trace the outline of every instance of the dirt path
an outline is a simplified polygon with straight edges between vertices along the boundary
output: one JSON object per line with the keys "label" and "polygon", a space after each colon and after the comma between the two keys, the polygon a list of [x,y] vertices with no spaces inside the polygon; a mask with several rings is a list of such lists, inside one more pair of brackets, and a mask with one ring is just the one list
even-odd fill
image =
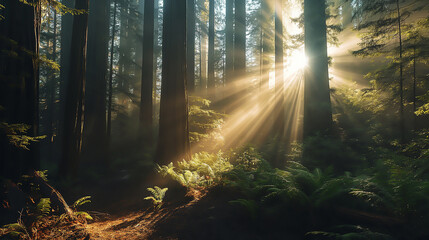
{"label": "dirt path", "polygon": [[198,202],[204,195],[200,195],[193,200],[186,204],[178,207],[172,208],[167,207],[159,210],[152,209],[140,212],[131,213],[121,217],[113,218],[107,220],[94,222],[87,225],[86,230],[90,235],[90,239],[125,239],[129,240],[146,239],[150,238],[153,235],[156,224],[170,217],[179,211],[182,211]]}

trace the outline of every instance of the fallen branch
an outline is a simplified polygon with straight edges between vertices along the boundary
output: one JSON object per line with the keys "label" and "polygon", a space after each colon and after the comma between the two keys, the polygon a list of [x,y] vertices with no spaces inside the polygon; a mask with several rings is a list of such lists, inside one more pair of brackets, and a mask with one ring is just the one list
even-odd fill
{"label": "fallen branch", "polygon": [[73,211],[66,202],[61,194],[54,188],[49,184],[46,181],[36,170],[34,173],[35,181],[35,183],[39,184],[41,192],[50,195],[51,203],[57,203],[58,207],[59,207],[63,210],[65,214],[72,219],[74,219],[74,216]]}

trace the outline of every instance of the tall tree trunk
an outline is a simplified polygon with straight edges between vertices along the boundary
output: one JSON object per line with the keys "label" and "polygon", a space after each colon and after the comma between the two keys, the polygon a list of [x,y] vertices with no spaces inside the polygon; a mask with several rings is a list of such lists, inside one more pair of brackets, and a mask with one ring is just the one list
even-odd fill
{"label": "tall tree trunk", "polygon": [[195,90],[195,0],[187,0],[187,81],[188,85],[187,88],[189,93],[193,93]]}
{"label": "tall tree trunk", "polygon": [[342,4],[342,15],[341,13],[342,20],[342,24],[343,28],[345,28],[350,24],[352,23],[353,13],[353,11],[352,0],[347,0],[349,1],[343,1]]}
{"label": "tall tree trunk", "polygon": [[[57,82],[56,73],[56,69],[51,69],[49,73],[49,78],[47,84],[47,106],[46,123],[47,127],[46,131],[47,139],[49,140],[49,144],[52,149],[55,149],[54,144],[56,142],[54,139],[55,129],[56,123],[55,125],[56,101]],[[50,55],[51,60],[55,62],[57,61],[57,14],[54,9],[53,14],[54,14],[53,19],[52,41],[52,51]],[[54,150],[49,150],[47,159],[51,163],[53,163],[54,155]]]}
{"label": "tall tree trunk", "polygon": [[235,0],[235,24],[234,47],[234,80],[245,77],[246,69],[246,11],[246,0]]}
{"label": "tall tree trunk", "polygon": [[306,138],[318,134],[329,134],[332,126],[332,114],[330,96],[327,49],[326,22],[325,7],[325,1],[315,0],[304,0],[304,7],[305,42],[305,52],[308,58],[308,66],[305,72],[304,109],[304,137]]}
{"label": "tall tree trunk", "polygon": [[127,94],[129,90],[128,87],[129,78],[128,80],[129,72],[130,51],[129,36],[129,0],[120,1],[121,10],[120,11],[120,31],[119,54],[119,58],[118,63],[119,67],[118,72],[118,89],[121,94],[119,97],[119,102],[123,103],[125,98],[124,94]]}
{"label": "tall tree trunk", "polygon": [[188,123],[188,106],[186,88],[186,0],[164,0],[163,46],[162,48],[163,66],[163,72],[161,90],[160,116],[159,129],[159,137],[156,161],[160,164],[165,164],[185,159],[190,160],[189,128]]}
{"label": "tall tree trunk", "polygon": [[153,102],[156,102],[157,96],[157,84],[158,76],[157,78],[158,70],[158,58],[159,58],[161,54],[161,50],[160,48],[158,39],[159,35],[159,0],[155,0],[154,5],[154,52],[153,61],[154,65],[153,70],[153,85],[154,89],[153,96]]}
{"label": "tall tree trunk", "polygon": [[106,117],[106,101],[107,79],[108,57],[110,1],[108,0],[92,0],[89,12],[88,27],[88,45],[86,81],[85,92],[85,125],[84,132],[85,136],[84,147],[85,151],[90,153],[90,158],[97,160],[106,159],[107,134]]}
{"label": "tall tree trunk", "polygon": [[[86,66],[87,39],[88,21],[88,14],[83,14],[79,15],[75,15],[73,22],[72,42],[70,56],[70,69],[65,98],[64,118],[63,151],[62,161],[59,170],[62,177],[75,176],[77,173],[80,153],[81,151],[84,109],[85,82]],[[76,0],[75,8],[88,11],[89,4],[89,0]]]}
{"label": "tall tree trunk", "polygon": [[417,87],[416,68],[416,46],[414,46],[413,49],[413,122],[414,130],[417,130],[417,117],[415,113],[417,109],[416,101],[417,101],[416,97]]}
{"label": "tall tree trunk", "polygon": [[[61,40],[60,61],[60,97],[59,108],[62,112],[65,107],[65,98],[67,85],[67,81],[69,76],[71,42],[72,36],[73,19],[73,15],[69,14],[61,15],[61,31],[60,36]],[[59,114],[58,124],[59,128],[59,144],[62,140],[62,133],[64,120],[63,118],[63,114]],[[68,7],[73,8],[75,5],[75,0],[62,0],[62,4]]]}
{"label": "tall tree trunk", "polygon": [[283,51],[283,15],[282,0],[276,0],[275,4],[275,90],[277,107],[278,115],[276,124],[275,129],[276,127],[276,132],[283,136],[285,120],[284,92],[283,59],[284,56]]}
{"label": "tall tree trunk", "polygon": [[400,7],[399,0],[396,0],[397,13],[398,19],[398,27],[399,47],[399,61],[400,79],[399,84],[400,90],[399,88],[400,94],[400,122],[401,142],[404,143],[405,141],[405,127],[404,110],[404,106],[403,85],[403,61],[402,54],[403,56],[402,39],[402,20],[400,11]]}
{"label": "tall tree trunk", "polygon": [[202,30],[201,31],[201,46],[200,50],[201,58],[201,62],[200,69],[201,73],[200,88],[201,93],[205,98],[207,95],[207,42],[208,38],[207,37],[207,33]]}
{"label": "tall tree trunk", "polygon": [[271,9],[270,5],[269,0],[262,0],[261,3],[261,20],[260,18],[261,24],[260,22],[261,28],[261,43],[262,41],[261,48],[261,85],[267,89],[269,88],[269,44],[270,39],[269,36],[269,25],[271,13]]}
{"label": "tall tree trunk", "polygon": [[144,30],[144,8],[145,0],[135,0],[138,1],[138,6],[137,17],[136,15],[137,22],[136,24],[138,28],[136,30],[136,40],[137,40],[135,48],[135,77],[136,81],[141,81],[142,75],[141,76],[142,72],[143,64],[142,66],[143,56],[143,44],[141,44],[143,41],[143,35],[139,35],[142,34]]}
{"label": "tall tree trunk", "polygon": [[225,28],[225,79],[227,83],[231,82],[233,78],[234,64],[234,27],[233,29],[234,23],[234,18],[233,14],[234,0],[226,0],[226,15],[225,19],[226,23]]}
{"label": "tall tree trunk", "polygon": [[[35,6],[31,6],[18,1],[7,1],[2,3],[6,9],[3,12],[4,18],[0,23],[0,105],[3,109],[0,113],[0,122],[25,124],[31,127],[26,134],[33,137],[38,135],[39,117],[39,55],[39,46],[41,15],[41,1],[34,1]],[[8,142],[6,136],[0,136],[0,165],[2,170],[2,176],[11,178],[17,180],[20,175],[31,171],[38,168],[40,164],[39,157],[38,144],[32,143],[29,151],[14,148]]]}
{"label": "tall tree trunk", "polygon": [[114,5],[113,14],[113,21],[111,37],[110,56],[109,70],[108,95],[107,117],[107,139],[109,145],[111,141],[111,133],[112,111],[113,89],[113,66],[114,50],[115,42],[116,28],[117,8],[117,4],[116,0],[113,0]]}
{"label": "tall tree trunk", "polygon": [[209,0],[209,19],[208,40],[208,76],[207,87],[209,90],[210,94],[209,98],[213,99],[215,96],[215,68],[215,60],[214,53],[215,49],[214,45],[215,35],[215,28],[214,26],[215,22],[215,18],[214,13],[215,15],[214,6],[214,0]]}
{"label": "tall tree trunk", "polygon": [[140,126],[142,130],[146,133],[151,129],[153,120],[153,75],[154,37],[154,0],[145,0],[145,4],[144,8],[145,10],[144,17],[143,50],[141,89],[140,114]]}

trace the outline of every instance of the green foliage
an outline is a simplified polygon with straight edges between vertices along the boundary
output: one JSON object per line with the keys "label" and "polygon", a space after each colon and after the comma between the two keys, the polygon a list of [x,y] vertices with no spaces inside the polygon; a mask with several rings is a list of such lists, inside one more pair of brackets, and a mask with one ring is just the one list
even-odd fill
{"label": "green foliage", "polygon": [[28,237],[29,235],[25,226],[20,220],[18,223],[14,223],[5,225],[2,227],[6,230],[6,234],[3,236],[7,239],[25,239],[26,235]]}
{"label": "green foliage", "polygon": [[146,200],[152,200],[153,205],[158,209],[162,207],[163,203],[163,200],[168,189],[168,188],[161,188],[157,186],[153,187],[155,188],[147,188],[147,190],[153,195],[143,198]]}
{"label": "green foliage", "polygon": [[41,198],[39,202],[36,206],[36,212],[38,216],[37,217],[37,218],[41,218],[49,215],[51,211],[51,200],[48,198]]}
{"label": "green foliage", "polygon": [[423,95],[419,96],[418,99],[419,100],[423,102],[425,103],[422,106],[418,107],[415,113],[417,116],[424,115],[428,115],[429,113],[429,91]]}
{"label": "green foliage", "polygon": [[[379,218],[394,222],[406,218],[412,231],[406,234],[418,236],[429,220],[429,193],[428,162],[426,156],[415,150],[427,143],[420,142],[418,146],[404,146],[402,154],[393,151],[378,149],[378,160],[374,167],[365,169],[357,174],[353,174],[348,172],[335,175],[332,169],[326,168],[322,170],[317,168],[311,171],[299,162],[290,161],[284,170],[273,169],[268,165],[264,164],[265,160],[259,158],[259,164],[251,168],[235,165],[233,170],[226,173],[223,180],[227,187],[238,190],[244,197],[229,202],[235,205],[242,206],[243,213],[250,217],[254,223],[258,223],[270,229],[280,227],[273,223],[263,225],[271,219],[283,223],[282,227],[297,231],[301,230],[307,232],[306,239],[392,239],[389,235],[373,231],[372,226],[368,222],[356,217],[355,213],[363,214],[377,222]],[[363,226],[337,227],[339,216],[346,216],[356,222],[363,224]],[[331,222],[335,225],[329,225],[328,231],[309,231],[321,225],[326,230],[326,222]],[[402,155],[407,154],[424,157],[420,160]]]}
{"label": "green foliage", "polygon": [[377,232],[374,232],[367,228],[361,226],[355,225],[339,225],[332,228],[330,232],[324,231],[312,231],[305,234],[305,240],[322,240],[326,239],[333,240],[333,239],[340,240],[357,240],[362,239],[362,240],[366,239],[381,240],[391,240],[394,238],[389,235]]}
{"label": "green foliage", "polygon": [[85,10],[77,9],[70,8],[66,6],[59,1],[55,0],[43,0],[39,1],[29,0],[18,0],[21,2],[28,5],[36,7],[38,4],[42,4],[44,6],[48,6],[54,9],[55,9],[56,12],[62,15],[67,14],[78,15],[87,13]]}
{"label": "green foliage", "polygon": [[229,160],[221,151],[216,154],[212,154],[205,152],[201,152],[193,155],[190,161],[183,160],[177,163],[177,167],[175,167],[173,163],[166,165],[161,166],[157,166],[157,170],[161,175],[170,177],[174,180],[180,183],[180,184],[189,188],[194,188],[209,187],[219,182],[222,176],[222,174],[232,169],[232,165]]}
{"label": "green foliage", "polygon": [[[0,11],[4,9],[5,8],[1,3],[0,6]],[[4,18],[4,16],[0,15],[0,20],[1,22]]]}
{"label": "green foliage", "polygon": [[221,134],[221,129],[225,115],[210,109],[210,101],[199,97],[191,96],[189,99],[189,110],[190,142],[195,145],[196,145],[197,149],[196,151],[204,149],[206,151],[217,149],[223,145],[223,137]]}
{"label": "green foliage", "polygon": [[73,214],[77,217],[79,218],[80,217],[87,220],[93,220],[92,216],[88,213],[84,211],[78,211],[78,207],[79,208],[82,206],[91,202],[91,196],[86,196],[82,197],[77,200],[70,206],[73,211]]}
{"label": "green foliage", "polygon": [[328,137],[321,135],[315,135],[306,139],[303,145],[304,153],[302,160],[303,163],[310,168],[332,168],[339,172],[349,171],[354,169],[362,164],[362,160],[357,157],[358,155],[354,153],[352,148],[345,144],[342,140],[335,138]]}
{"label": "green foliage", "polygon": [[77,210],[78,208],[79,207],[86,204],[91,202],[91,196],[86,196],[82,197],[75,201],[71,206],[71,207],[73,210]]}
{"label": "green foliage", "polygon": [[9,140],[9,142],[13,145],[18,148],[23,148],[21,149],[29,150],[29,145],[33,142],[37,142],[40,140],[45,138],[47,136],[39,136],[33,137],[26,135],[28,131],[31,127],[29,125],[23,124],[9,124],[4,122],[0,122],[0,130],[4,131]]}

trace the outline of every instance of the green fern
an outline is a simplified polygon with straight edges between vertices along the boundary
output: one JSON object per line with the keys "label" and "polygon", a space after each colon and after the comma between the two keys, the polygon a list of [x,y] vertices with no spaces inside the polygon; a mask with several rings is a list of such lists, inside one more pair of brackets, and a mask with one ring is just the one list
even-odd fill
{"label": "green fern", "polygon": [[51,200],[48,198],[41,198],[39,202],[36,206],[36,214],[38,215],[37,218],[39,219],[41,218],[49,215],[51,211]]}
{"label": "green fern", "polygon": [[83,197],[82,197],[77,200],[72,204],[71,208],[75,211],[81,206],[91,202],[91,196],[85,196]]}
{"label": "green fern", "polygon": [[162,207],[163,203],[163,200],[167,191],[168,191],[168,188],[161,188],[157,186],[154,186],[154,188],[147,188],[147,190],[153,195],[143,198],[146,200],[152,200],[153,205],[158,209]]}
{"label": "green fern", "polygon": [[[91,196],[84,196],[75,201],[71,206],[71,208],[73,211],[73,215],[78,218],[81,217],[87,220],[93,220],[93,219],[90,214],[84,211],[78,211],[78,208],[82,206],[91,202]],[[60,218],[64,219],[67,217],[66,214],[62,214],[65,215],[60,217]]]}
{"label": "green fern", "polygon": [[77,217],[81,217],[87,220],[93,220],[93,218],[88,212],[82,211],[77,211],[79,212],[74,212],[74,215]]}

